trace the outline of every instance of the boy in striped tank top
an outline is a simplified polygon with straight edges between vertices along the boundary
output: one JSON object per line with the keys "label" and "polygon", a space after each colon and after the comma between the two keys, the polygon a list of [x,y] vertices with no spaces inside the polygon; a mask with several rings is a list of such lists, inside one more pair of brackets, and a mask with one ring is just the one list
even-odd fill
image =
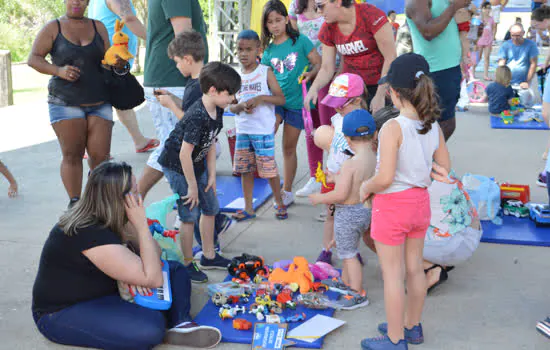
{"label": "boy in striped tank top", "polygon": [[235,121],[237,134],[234,161],[234,171],[241,174],[242,185],[245,202],[245,208],[233,215],[234,220],[241,221],[256,218],[253,206],[254,173],[256,169],[260,177],[268,179],[275,198],[276,219],[284,219],[288,217],[286,208],[282,202],[280,180],[275,158],[274,134],[276,121],[275,110],[275,105],[285,105],[285,97],[279,85],[271,68],[257,62],[260,49],[260,38],[254,30],[243,30],[237,38],[238,57],[242,67],[240,73],[242,81],[241,89],[236,95],[236,103],[230,107],[230,111],[236,114]]}

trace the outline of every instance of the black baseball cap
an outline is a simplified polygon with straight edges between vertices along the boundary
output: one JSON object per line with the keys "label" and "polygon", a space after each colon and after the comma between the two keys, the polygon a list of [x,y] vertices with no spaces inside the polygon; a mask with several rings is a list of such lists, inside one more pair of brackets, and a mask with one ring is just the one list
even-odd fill
{"label": "black baseball cap", "polygon": [[407,53],[396,58],[392,63],[386,76],[381,78],[378,83],[379,85],[387,83],[392,87],[397,88],[404,88],[415,89],[419,76],[426,74],[427,76],[430,72],[429,65],[423,56],[413,53]]}

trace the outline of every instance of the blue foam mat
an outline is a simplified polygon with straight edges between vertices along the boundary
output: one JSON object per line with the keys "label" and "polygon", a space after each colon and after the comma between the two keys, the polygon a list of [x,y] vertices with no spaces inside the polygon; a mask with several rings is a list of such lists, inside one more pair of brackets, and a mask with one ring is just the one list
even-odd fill
{"label": "blue foam mat", "polygon": [[[201,325],[216,327],[222,332],[222,342],[247,344],[251,344],[253,335],[254,325],[257,322],[261,323],[266,321],[257,321],[256,317],[252,314],[245,313],[245,314],[240,313],[236,318],[243,318],[253,323],[252,329],[246,331],[233,329],[231,319],[223,320],[218,316],[219,308],[213,304],[210,299],[207,303],[195,318],[195,322]],[[335,311],[334,309],[330,308],[323,310],[319,310],[309,309],[299,305],[296,310],[284,310],[281,315],[285,317],[293,315],[297,313],[306,313],[306,321],[318,314],[332,317]],[[311,343],[296,339],[287,338],[297,344],[293,347],[318,349],[322,348],[325,337],[322,337]],[[331,299],[336,299],[339,293],[329,291],[325,294]],[[304,322],[288,323],[288,331],[302,324]],[[224,281],[229,281],[232,277],[228,275]],[[255,301],[251,300],[246,309],[249,310],[249,305]]]}
{"label": "blue foam mat", "polygon": [[488,221],[482,221],[483,234],[480,242],[506,244],[550,247],[550,227],[536,227],[534,222],[528,218],[518,218],[511,216],[503,216],[503,225],[496,225]]}
{"label": "blue foam mat", "polygon": [[[222,176],[218,175],[216,181],[217,194],[221,212],[235,212],[240,209],[244,209],[244,207],[236,208],[231,208],[227,206],[235,200],[243,197],[241,178],[232,176]],[[272,196],[272,191],[267,179],[254,178],[253,198],[256,200],[252,203],[255,211]]]}
{"label": "blue foam mat", "polygon": [[524,122],[517,121],[516,117],[514,122],[509,124],[505,124],[501,118],[496,116],[491,116],[491,120],[490,122],[491,128],[496,129],[517,129],[540,130],[549,130],[548,126],[543,122],[532,121]]}

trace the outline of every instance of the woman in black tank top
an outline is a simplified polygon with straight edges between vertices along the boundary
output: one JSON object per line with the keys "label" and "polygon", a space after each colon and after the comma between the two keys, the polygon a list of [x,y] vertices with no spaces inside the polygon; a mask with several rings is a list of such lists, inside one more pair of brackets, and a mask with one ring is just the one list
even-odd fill
{"label": "woman in black tank top", "polygon": [[[91,170],[109,157],[112,129],[112,108],[108,102],[108,96],[102,72],[101,61],[110,43],[105,26],[100,22],[84,17],[89,0],[65,0],[66,14],[60,18],[52,21],[45,25],[36,37],[28,62],[29,66],[42,73],[52,75],[48,87],[48,104],[51,124],[58,138],[63,156],[61,167],[61,178],[72,203],[78,199],[81,193],[83,168],[82,161],[86,148]],[[51,63],[45,59],[48,53],[51,57]]]}

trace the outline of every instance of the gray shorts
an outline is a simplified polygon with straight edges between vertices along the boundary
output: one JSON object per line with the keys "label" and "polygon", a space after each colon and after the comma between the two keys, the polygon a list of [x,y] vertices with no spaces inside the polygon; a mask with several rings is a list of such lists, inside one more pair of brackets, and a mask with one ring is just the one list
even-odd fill
{"label": "gray shorts", "polygon": [[360,240],[365,231],[369,228],[371,220],[371,208],[365,208],[362,203],[354,205],[344,205],[336,204],[334,223],[334,227],[336,246],[339,258],[342,259],[349,259],[355,257],[359,251],[358,248]]}

